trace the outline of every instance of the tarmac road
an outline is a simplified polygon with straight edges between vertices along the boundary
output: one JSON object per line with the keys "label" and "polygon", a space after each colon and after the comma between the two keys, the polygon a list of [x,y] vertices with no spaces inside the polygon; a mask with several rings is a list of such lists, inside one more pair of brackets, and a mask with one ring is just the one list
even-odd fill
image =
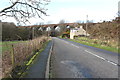
{"label": "tarmac road", "polygon": [[54,78],[118,78],[118,66],[119,68],[118,59],[118,54],[116,53],[111,52],[100,49],[87,46],[77,43],[65,40],[54,37],[53,38],[53,44],[54,42],[52,57],[51,61],[52,67],[52,74]]}

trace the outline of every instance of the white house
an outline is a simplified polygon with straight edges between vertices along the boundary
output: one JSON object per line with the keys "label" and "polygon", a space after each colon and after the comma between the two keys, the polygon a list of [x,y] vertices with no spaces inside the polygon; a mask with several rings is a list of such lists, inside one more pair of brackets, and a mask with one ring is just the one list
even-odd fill
{"label": "white house", "polygon": [[46,30],[47,31],[51,31],[51,27],[47,27]]}
{"label": "white house", "polygon": [[54,29],[59,32],[60,32],[60,27],[58,26]]}
{"label": "white house", "polygon": [[78,27],[80,28],[76,27],[71,29],[70,32],[70,39],[74,39],[74,36],[82,35],[87,36],[91,35],[87,33],[86,35],[86,32],[83,28],[83,26]]}

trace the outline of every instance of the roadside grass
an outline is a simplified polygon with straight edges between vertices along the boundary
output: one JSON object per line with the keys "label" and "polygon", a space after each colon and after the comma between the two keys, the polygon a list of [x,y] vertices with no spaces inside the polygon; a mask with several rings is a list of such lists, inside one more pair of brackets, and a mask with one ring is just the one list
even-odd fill
{"label": "roadside grass", "polygon": [[113,52],[118,53],[118,49],[120,49],[120,48],[119,48],[116,46],[114,47],[108,44],[107,42],[99,40],[86,38],[87,37],[79,37],[76,39],[70,39],[68,40],[72,41],[86,45],[98,48],[102,49]]}
{"label": "roadside grass", "polygon": [[22,71],[21,69],[17,75],[21,78],[24,78],[28,73],[29,68],[35,63],[35,60],[38,55],[43,51],[51,40],[49,40],[44,43],[42,48],[37,52],[36,51],[34,55],[30,56],[31,58],[27,61],[23,62],[25,63],[24,66],[25,64],[24,68],[26,65],[26,70]]}
{"label": "roadside grass", "polygon": [[[1,45],[3,48],[2,55],[3,53],[2,57],[3,67],[2,73],[4,78],[11,77],[12,77],[16,78],[20,75],[22,74],[20,72],[19,75],[16,75],[16,71],[23,70],[26,68],[24,64],[25,64],[24,62],[28,61],[26,64],[26,66],[30,65],[31,64],[33,59],[35,58],[38,53],[36,53],[37,52],[41,49],[42,49],[45,42],[49,40],[49,38],[45,36],[41,36],[41,37],[33,39],[33,40],[24,41],[20,41],[16,42],[17,41],[13,42],[15,41],[9,42],[3,42],[3,44]],[[30,59],[33,55],[34,57],[31,59]],[[35,56],[35,52],[36,54]]]}

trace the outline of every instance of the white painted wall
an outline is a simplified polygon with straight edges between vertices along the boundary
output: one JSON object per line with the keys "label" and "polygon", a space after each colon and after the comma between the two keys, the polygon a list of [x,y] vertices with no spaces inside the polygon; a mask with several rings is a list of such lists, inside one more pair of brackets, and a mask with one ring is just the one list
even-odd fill
{"label": "white painted wall", "polygon": [[[81,25],[80,28],[78,28],[76,27],[70,30],[70,39],[74,39],[75,34],[76,36],[81,35],[85,35],[86,37],[86,32]],[[91,35],[87,33],[87,36]]]}

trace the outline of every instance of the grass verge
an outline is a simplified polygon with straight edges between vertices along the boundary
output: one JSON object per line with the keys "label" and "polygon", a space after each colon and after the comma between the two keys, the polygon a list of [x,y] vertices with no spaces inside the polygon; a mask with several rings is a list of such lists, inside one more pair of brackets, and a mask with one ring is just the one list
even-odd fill
{"label": "grass verge", "polygon": [[28,56],[28,60],[23,62],[23,64],[15,67],[12,71],[11,73],[11,77],[4,78],[1,80],[8,80],[13,78],[17,78],[17,79],[21,78],[25,78],[23,77],[28,74],[27,71],[27,69],[28,71],[30,67],[33,63],[34,65],[34,61],[39,54],[45,49],[50,40],[44,43],[42,48],[38,51],[36,51],[33,53],[35,54],[29,57]]}
{"label": "grass verge", "polygon": [[[50,39],[47,37],[43,36],[32,40],[29,40],[26,42],[27,41],[18,43],[16,42],[7,44],[7,46],[10,45],[11,47],[3,52],[2,53],[2,59],[3,71],[2,69],[3,78],[9,78],[7,77],[13,78],[17,78],[20,76],[16,75],[18,72],[22,72],[21,71],[26,69],[26,66],[30,65],[38,53],[37,54],[35,53],[40,51],[38,50],[40,50],[44,47],[42,46]],[[21,75],[21,73],[18,74]],[[26,64],[28,65],[25,65]]]}
{"label": "grass verge", "polygon": [[118,48],[111,47],[103,45],[91,43],[82,41],[74,40],[68,39],[71,41],[79,43],[90,46],[102,49],[113,52],[118,53]]}
{"label": "grass verge", "polygon": [[[29,70],[30,66],[35,63],[34,62],[34,61],[39,54],[45,49],[47,45],[50,41],[46,41],[48,42],[45,42],[42,48],[37,52],[34,52],[36,53],[32,56],[31,57],[28,61],[24,62],[26,64],[23,64],[27,67],[25,68],[27,69],[22,71],[24,72],[20,72],[17,74],[21,76],[18,77],[22,78],[26,75],[28,74],[27,71],[25,70]],[[21,74],[22,75],[20,75],[20,74]]]}
{"label": "grass verge", "polygon": [[[67,39],[67,40],[79,43],[90,46],[102,49],[113,52],[118,53],[120,52],[117,50],[120,50],[120,47],[118,47],[118,43],[117,42],[113,43],[115,42],[109,42],[109,43],[105,41],[95,39],[91,39],[86,37],[78,37],[75,39]],[[62,38],[60,35],[59,38]],[[65,39],[64,37],[63,39]]]}

